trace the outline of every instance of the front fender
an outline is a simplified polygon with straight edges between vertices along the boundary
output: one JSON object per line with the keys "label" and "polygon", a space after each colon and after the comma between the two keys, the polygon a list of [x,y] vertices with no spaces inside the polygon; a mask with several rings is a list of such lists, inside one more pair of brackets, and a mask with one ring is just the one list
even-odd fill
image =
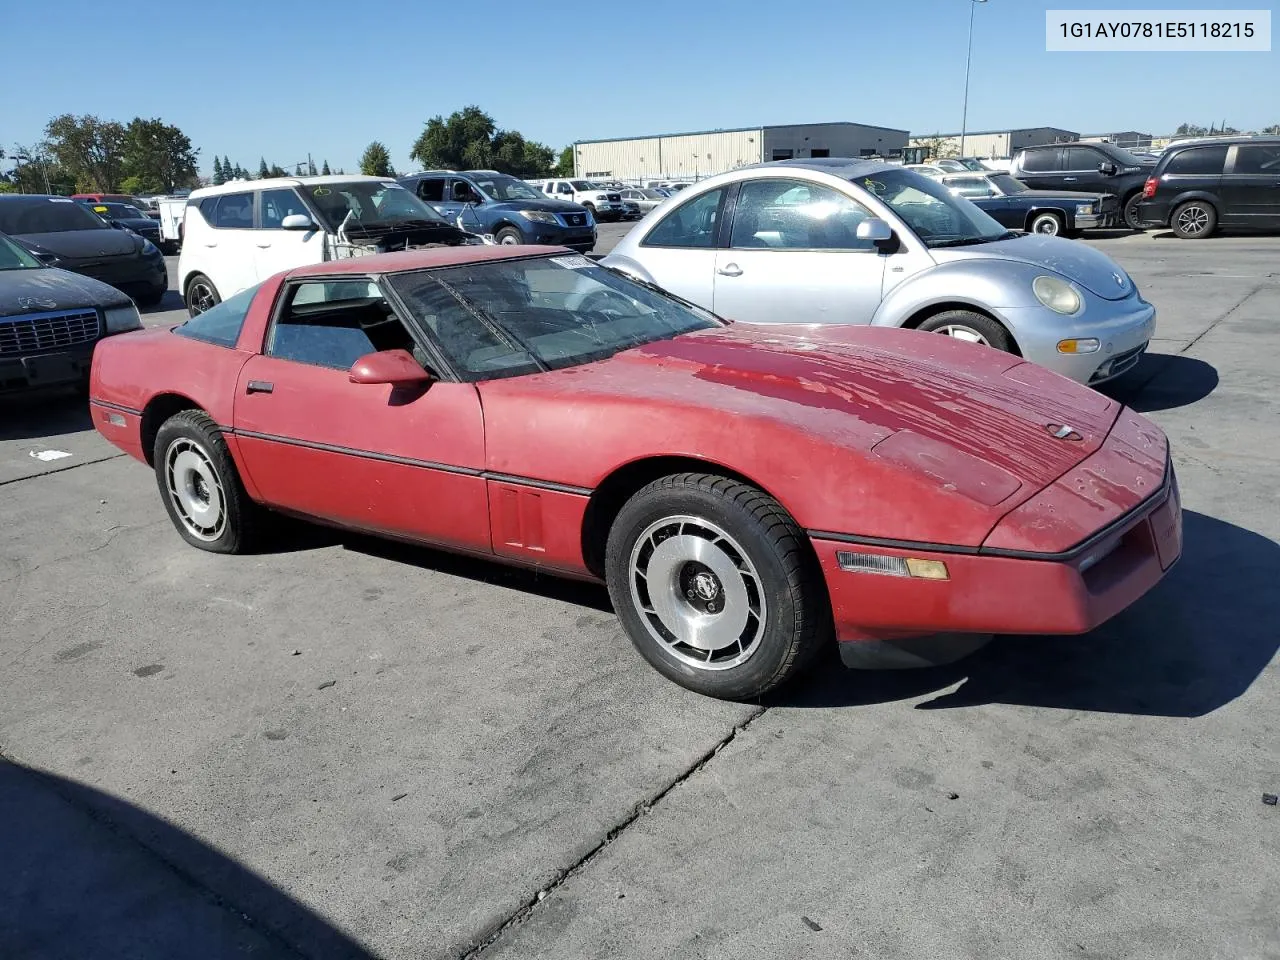
{"label": "front fender", "polygon": [[976,258],[969,260],[952,260],[935,265],[912,276],[894,287],[882,301],[871,322],[876,326],[903,326],[923,310],[940,305],[966,305],[999,318],[1008,325],[1003,315],[1004,310],[1040,306],[1031,288],[1034,277],[1047,271],[1031,265],[1009,260]]}
{"label": "front fender", "polygon": [[608,267],[637,278],[643,281],[656,284],[656,280],[637,260],[623,255],[609,254],[599,261],[602,266]]}

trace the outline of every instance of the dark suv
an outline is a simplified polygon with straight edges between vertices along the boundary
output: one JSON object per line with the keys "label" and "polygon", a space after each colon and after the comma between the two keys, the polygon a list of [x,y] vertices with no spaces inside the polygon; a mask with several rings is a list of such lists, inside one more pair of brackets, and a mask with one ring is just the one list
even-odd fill
{"label": "dark suv", "polygon": [[1119,195],[1125,223],[1132,229],[1141,229],[1137,206],[1142,199],[1142,190],[1155,165],[1154,161],[1145,160],[1107,143],[1066,143],[1025,148],[1016,155],[1009,172],[1014,177],[1034,189],[1068,190],[1092,193],[1106,193]]}
{"label": "dark suv", "polygon": [[583,252],[592,251],[596,241],[596,224],[589,210],[578,204],[550,198],[523,181],[495,171],[474,170],[470,171],[430,171],[401,178],[398,182],[470,233],[491,234],[499,244],[564,245]]}
{"label": "dark suv", "polygon": [[1280,137],[1236,137],[1203,140],[1167,148],[1145,185],[1138,213],[1147,226],[1169,226],[1178,237],[1196,239],[1210,236],[1218,227],[1280,231]]}

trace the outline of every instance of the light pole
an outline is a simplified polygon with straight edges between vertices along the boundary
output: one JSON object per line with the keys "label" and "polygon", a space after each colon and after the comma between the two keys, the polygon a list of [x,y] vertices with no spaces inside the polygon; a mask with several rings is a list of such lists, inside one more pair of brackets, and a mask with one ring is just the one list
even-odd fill
{"label": "light pole", "polygon": [[967,105],[970,73],[974,16],[977,4],[987,2],[987,0],[970,0],[970,15],[967,50],[964,95],[962,113],[962,129],[960,141],[960,156],[965,156],[965,143],[967,128]]}

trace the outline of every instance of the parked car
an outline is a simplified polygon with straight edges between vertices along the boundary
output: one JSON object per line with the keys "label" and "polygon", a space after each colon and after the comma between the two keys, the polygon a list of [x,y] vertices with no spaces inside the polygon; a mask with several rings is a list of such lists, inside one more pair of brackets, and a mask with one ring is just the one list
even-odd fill
{"label": "parked car", "polygon": [[930,165],[936,166],[943,171],[948,173],[957,172],[964,172],[970,169],[966,164],[955,158],[936,158],[930,161]]}
{"label": "parked car", "polygon": [[109,202],[123,203],[137,206],[141,203],[137,198],[131,195],[119,193],[79,193],[70,195],[72,200],[98,203]]}
{"label": "parked car", "polygon": [[944,174],[938,181],[956,195],[969,200],[1004,226],[1033,233],[1074,236],[1084,230],[1112,227],[1121,221],[1118,197],[1111,194],[1088,194],[1070,191],[1033,190],[1011,176],[1003,173]]}
{"label": "parked car", "polygon": [[1142,229],[1136,206],[1141,201],[1144,184],[1155,165],[1109,143],[1069,143],[1038,146],[1023,149],[1015,155],[1009,173],[1032,188],[1116,194],[1120,199],[1123,220],[1131,229]]}
{"label": "parked car", "polygon": [[549,197],[581,205],[590,211],[596,221],[616,221],[622,217],[624,209],[619,193],[615,190],[611,190],[594,181],[583,179],[548,179],[529,182]]}
{"label": "parked car", "polygon": [[179,284],[189,313],[193,316],[280,271],[309,264],[431,244],[481,243],[481,238],[462,230],[391,178],[333,175],[234,182],[193,191],[187,202],[179,267]]}
{"label": "parked car", "polygon": [[904,169],[911,170],[922,175],[937,179],[942,177],[953,171],[949,171],[940,166],[930,163],[925,163],[921,164],[912,164],[904,165]]}
{"label": "parked car", "polygon": [[137,308],[125,294],[100,281],[46,265],[9,238],[0,235],[0,393],[52,386],[87,386],[93,348],[104,337],[142,327]]}
{"label": "parked car", "polygon": [[973,648],[973,635],[1082,633],[1118,613],[1157,583],[1181,552],[1181,512],[1166,439],[1156,426],[1120,404],[1025,362],[965,343],[888,329],[734,325],[565,250],[492,246],[412,251],[302,267],[274,276],[182,325],[111,338],[94,355],[91,396],[94,424],[108,440],[153,468],[161,500],[181,538],[213,554],[251,550],[264,508],[606,584],[623,628],[641,654],[670,680],[710,696],[751,700],[801,672],[832,641],[855,664],[870,645],[903,646],[905,634],[965,633],[949,655]]}
{"label": "parked car", "polygon": [[399,182],[423,201],[470,232],[493,235],[499,244],[547,244],[568,246],[583,252],[593,250],[596,240],[596,226],[590,211],[578,204],[549,198],[525,182],[497,171],[430,171],[401,178]]}
{"label": "parked car", "polygon": [[670,194],[656,188],[629,188],[621,191],[621,196],[624,202],[632,202],[637,206],[641,214],[646,214],[666,200]]}
{"label": "parked car", "polygon": [[163,256],[154,244],[132,232],[114,228],[81,204],[67,197],[0,194],[0,232],[8,235],[44,263],[100,280],[127,293],[143,306],[157,305],[168,288],[168,276]]}
{"label": "parked car", "polygon": [[1221,227],[1250,230],[1280,230],[1280,137],[1234,137],[1186,145],[1176,144],[1167,149],[1145,185],[1138,215],[1147,226],[1170,227],[1177,236],[1193,240],[1208,237]]}
{"label": "parked car", "polygon": [[129,230],[159,246],[161,238],[159,222],[146,216],[141,210],[131,204],[108,201],[103,202],[83,201],[85,206],[112,226]]}
{"label": "parked car", "polygon": [[1065,238],[1014,233],[934,180],[899,167],[859,160],[833,158],[781,161],[747,167],[705,180],[681,193],[679,200],[638,224],[602,262],[734,320],[759,323],[872,324],[936,332],[1018,354],[1083,383],[1096,384],[1114,378],[1137,364],[1155,330],[1155,308],[1141,297],[1129,276],[1105,254]]}

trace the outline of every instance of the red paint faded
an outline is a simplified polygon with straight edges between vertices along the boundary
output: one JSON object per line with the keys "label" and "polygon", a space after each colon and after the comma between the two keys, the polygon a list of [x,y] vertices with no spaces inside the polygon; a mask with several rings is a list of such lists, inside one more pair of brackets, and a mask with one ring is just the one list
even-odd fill
{"label": "red paint faded", "polygon": [[[592,492],[623,468],[657,457],[679,457],[744,477],[774,496],[813,537],[842,639],[937,630],[1054,633],[1087,631],[1149,590],[1180,552],[1180,506],[1162,489],[1169,452],[1160,430],[1119,403],[1012,356],[916,332],[875,328],[731,325],[627,350],[607,360],[551,372],[480,383],[354,384],[347,372],[282,361],[260,354],[273,303],[286,274],[264,283],[249,311],[236,349],[227,349],[156,330],[112,337],[99,345],[92,370],[95,423],[108,439],[140,458],[141,412],[163,393],[185,398],[222,424],[251,496],[276,508],[347,526],[587,577],[582,540]],[[546,249],[475,247],[401,253],[299,268],[287,276],[378,274],[543,253]],[[839,550],[941,559],[951,579],[930,581],[840,571],[835,557]],[[1083,555],[1051,559],[1105,529],[1107,538]],[[105,405],[125,409],[123,428],[104,419]],[[915,542],[908,550],[873,543],[885,540]],[[250,380],[272,384],[271,392],[248,391]],[[1020,558],[987,555],[993,549],[1026,553]]]}

